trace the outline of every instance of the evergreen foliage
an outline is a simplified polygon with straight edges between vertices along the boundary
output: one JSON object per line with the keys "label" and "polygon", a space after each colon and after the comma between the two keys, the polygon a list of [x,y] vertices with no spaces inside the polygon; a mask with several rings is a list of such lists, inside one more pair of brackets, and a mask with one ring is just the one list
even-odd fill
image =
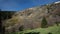
{"label": "evergreen foliage", "polygon": [[46,27],[47,23],[47,21],[45,17],[43,17],[41,27],[44,28]]}

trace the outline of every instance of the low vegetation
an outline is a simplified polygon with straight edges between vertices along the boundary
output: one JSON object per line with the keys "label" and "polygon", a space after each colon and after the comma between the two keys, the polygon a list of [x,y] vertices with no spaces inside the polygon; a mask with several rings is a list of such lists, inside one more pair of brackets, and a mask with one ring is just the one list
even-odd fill
{"label": "low vegetation", "polygon": [[[59,26],[55,25],[47,28],[39,28],[31,30],[27,30],[19,32],[14,32],[16,33],[15,34],[32,34],[34,33],[35,34],[60,34],[60,23]],[[15,33],[9,33],[11,34]]]}

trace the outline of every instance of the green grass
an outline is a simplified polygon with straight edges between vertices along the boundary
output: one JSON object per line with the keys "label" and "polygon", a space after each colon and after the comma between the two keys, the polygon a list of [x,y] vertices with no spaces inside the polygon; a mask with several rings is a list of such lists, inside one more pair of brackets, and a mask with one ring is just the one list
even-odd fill
{"label": "green grass", "polygon": [[15,33],[18,34],[22,34],[32,32],[40,32],[40,34],[48,34],[50,32],[53,34],[60,34],[60,25],[58,26],[55,25],[47,28],[39,28],[31,30],[27,30],[20,32]]}
{"label": "green grass", "polygon": [[60,25],[58,26],[55,25],[47,28],[39,28],[31,30],[27,30],[22,32],[17,32],[19,33],[23,33],[21,34],[32,32],[40,32],[40,34],[48,34],[48,32],[51,32],[53,34],[60,34]]}

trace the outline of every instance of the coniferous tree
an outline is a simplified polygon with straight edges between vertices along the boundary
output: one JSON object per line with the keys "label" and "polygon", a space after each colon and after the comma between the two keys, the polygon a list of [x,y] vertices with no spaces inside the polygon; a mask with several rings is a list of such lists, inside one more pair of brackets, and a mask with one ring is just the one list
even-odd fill
{"label": "coniferous tree", "polygon": [[43,17],[41,27],[43,28],[47,27],[46,24],[47,26],[47,21],[45,17]]}

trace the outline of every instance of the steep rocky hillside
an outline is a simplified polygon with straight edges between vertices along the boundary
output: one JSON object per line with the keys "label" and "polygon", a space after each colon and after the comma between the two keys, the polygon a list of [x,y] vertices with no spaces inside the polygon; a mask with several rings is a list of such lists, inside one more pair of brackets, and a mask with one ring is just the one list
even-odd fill
{"label": "steep rocky hillside", "polygon": [[60,3],[52,3],[54,4],[49,4],[41,6],[30,8],[20,11],[16,12],[12,17],[12,18],[4,21],[5,24],[4,24],[6,28],[5,27],[6,31],[11,31],[9,32],[14,31],[19,31],[19,29],[22,25],[24,29],[28,29],[41,28],[42,24],[42,19],[45,18],[47,22],[46,27],[51,26],[57,23],[58,25],[60,21]]}

